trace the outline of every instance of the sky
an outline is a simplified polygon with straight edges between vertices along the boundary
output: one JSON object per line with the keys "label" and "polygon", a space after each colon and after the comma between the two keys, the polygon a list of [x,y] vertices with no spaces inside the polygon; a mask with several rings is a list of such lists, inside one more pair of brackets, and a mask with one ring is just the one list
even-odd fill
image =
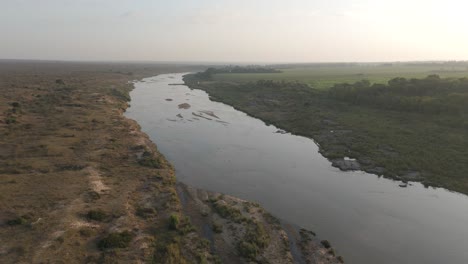
{"label": "sky", "polygon": [[460,0],[367,0],[165,0],[0,0],[0,58],[7,59],[81,60],[207,62],[262,62],[266,63],[289,62],[328,62],[458,60],[468,60],[468,1]]}

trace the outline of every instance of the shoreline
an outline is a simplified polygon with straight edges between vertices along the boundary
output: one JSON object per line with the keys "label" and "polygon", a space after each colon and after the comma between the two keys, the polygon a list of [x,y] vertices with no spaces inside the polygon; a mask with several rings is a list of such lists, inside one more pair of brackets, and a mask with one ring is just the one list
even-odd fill
{"label": "shoreline", "polygon": [[[313,135],[294,130],[292,131],[277,121],[269,119],[250,110],[245,105],[241,106],[233,104],[228,100],[224,100],[211,93],[209,87],[205,87],[201,84],[195,83],[193,79],[190,79],[190,73],[183,77],[186,86],[192,89],[198,89],[208,93],[210,100],[228,105],[239,111],[245,113],[249,116],[260,120],[267,125],[273,125],[281,131],[285,131],[290,134],[306,138],[312,140],[319,148],[319,153],[329,161],[332,166],[339,169],[344,172],[349,171],[360,171],[380,177],[392,180],[398,185],[403,188],[414,183],[418,183],[422,185],[426,188],[431,187],[436,189],[439,188],[452,192],[468,195],[461,190],[432,182],[424,177],[421,172],[414,170],[403,171],[398,175],[390,172],[382,166],[375,164],[372,158],[353,154],[351,158],[341,154],[335,155],[335,149],[340,153],[346,148],[346,143],[338,144],[334,143],[339,136],[340,130],[334,131],[334,121],[326,122],[322,122],[318,132],[314,132]],[[345,134],[347,131],[343,131]]]}
{"label": "shoreline", "polygon": [[[259,205],[233,196],[192,187],[176,180],[176,188],[184,214],[190,217],[191,221],[195,226],[199,236],[212,241],[211,250],[221,259],[222,263],[242,263],[245,259],[232,254],[239,250],[237,244],[243,239],[238,236],[250,229],[252,224],[260,224],[265,227],[272,244],[276,244],[281,240],[289,246],[285,248],[279,245],[270,246],[263,250],[271,253],[261,254],[260,258],[277,264],[290,263],[314,263],[318,261],[322,263],[344,263],[344,258],[335,254],[335,250],[328,243],[325,247],[314,233],[288,223],[273,216]],[[222,208],[235,214],[219,215],[220,211],[218,204],[222,204]],[[218,232],[211,231],[215,222],[217,227],[225,231]],[[153,144],[148,135],[139,129],[138,131]],[[231,231],[227,237],[223,232]],[[137,124],[134,120],[125,117]],[[235,219],[238,217],[242,218],[242,220]],[[174,174],[174,168],[171,167]]]}

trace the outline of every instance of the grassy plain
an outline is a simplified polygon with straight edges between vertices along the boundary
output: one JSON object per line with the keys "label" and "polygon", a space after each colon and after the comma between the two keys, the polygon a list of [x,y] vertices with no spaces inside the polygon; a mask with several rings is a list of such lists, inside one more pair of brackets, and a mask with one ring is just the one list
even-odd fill
{"label": "grassy plain", "polygon": [[324,89],[332,87],[336,83],[353,83],[365,79],[369,80],[372,83],[378,83],[385,84],[391,79],[396,77],[415,78],[423,78],[432,74],[437,74],[444,78],[460,78],[468,76],[468,63],[391,63],[384,63],[374,64],[362,63],[360,64],[308,64],[286,65],[276,65],[274,67],[282,71],[281,73],[232,73],[218,74],[214,75],[214,80],[218,81],[235,82],[247,82],[260,80],[291,81],[297,81],[305,83],[316,89]]}

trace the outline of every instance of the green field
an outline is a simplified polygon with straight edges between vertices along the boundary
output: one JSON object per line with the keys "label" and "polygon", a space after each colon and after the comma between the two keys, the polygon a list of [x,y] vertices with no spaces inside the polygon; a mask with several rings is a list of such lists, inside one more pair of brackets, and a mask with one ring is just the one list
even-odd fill
{"label": "green field", "polygon": [[468,77],[468,63],[461,63],[404,63],[382,64],[369,63],[361,64],[326,64],[296,65],[280,65],[272,66],[282,71],[281,73],[232,73],[218,74],[214,75],[214,80],[218,81],[241,82],[246,82],[259,80],[292,81],[297,81],[309,84],[311,87],[319,89],[325,89],[330,87],[334,84],[347,82],[352,83],[365,79],[369,80],[372,83],[386,83],[391,79],[395,77],[416,78],[422,78],[432,74],[437,74],[444,78],[457,78]]}

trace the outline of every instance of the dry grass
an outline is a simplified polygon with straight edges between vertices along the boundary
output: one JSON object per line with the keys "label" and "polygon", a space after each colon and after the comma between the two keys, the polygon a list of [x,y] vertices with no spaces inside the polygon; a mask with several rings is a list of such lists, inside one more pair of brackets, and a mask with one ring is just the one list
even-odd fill
{"label": "dry grass", "polygon": [[[154,229],[165,230],[167,215],[180,211],[179,201],[173,197],[175,179],[173,170],[135,122],[124,118],[122,114],[127,105],[125,97],[132,88],[128,81],[148,75],[155,75],[162,72],[187,71],[187,67],[151,65],[86,64],[68,63],[0,62],[0,69],[0,200],[0,263],[113,263],[117,262],[130,263],[150,261],[154,251],[154,241],[158,239]],[[132,236],[116,248],[98,247],[98,241],[131,229]],[[151,157],[162,161],[159,168],[140,166],[137,154],[143,151],[150,153]],[[144,205],[158,212],[157,217],[146,219],[136,216],[137,209]],[[86,216],[91,211],[106,211],[106,221],[93,221]],[[193,254],[182,250],[181,257],[190,259]],[[14,118],[15,122],[6,122],[6,117]],[[179,234],[170,235],[174,240]]]}

